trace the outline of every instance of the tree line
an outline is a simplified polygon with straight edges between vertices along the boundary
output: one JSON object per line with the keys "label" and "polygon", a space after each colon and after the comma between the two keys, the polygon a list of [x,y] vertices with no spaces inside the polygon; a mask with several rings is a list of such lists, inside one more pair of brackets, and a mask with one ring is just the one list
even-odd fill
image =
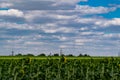
{"label": "tree line", "polygon": [[[26,54],[23,54],[19,53],[13,56],[39,56],[43,57],[48,56],[53,56],[57,57],[62,56],[75,57],[75,55],[73,54],[66,54],[68,55],[62,54],[60,55],[59,53],[51,54],[51,53],[48,55],[47,55],[44,53],[43,53],[36,55],[30,53]],[[81,54],[77,55],[79,57],[90,57],[90,55],[86,54],[79,53]]]}

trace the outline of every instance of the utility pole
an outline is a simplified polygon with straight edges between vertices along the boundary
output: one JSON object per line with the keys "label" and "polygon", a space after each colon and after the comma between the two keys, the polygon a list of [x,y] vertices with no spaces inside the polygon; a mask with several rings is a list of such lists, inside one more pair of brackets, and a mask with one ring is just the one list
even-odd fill
{"label": "utility pole", "polygon": [[12,49],[12,56],[14,56],[14,51]]}
{"label": "utility pole", "polygon": [[63,52],[61,47],[60,50],[60,56],[62,56]]}

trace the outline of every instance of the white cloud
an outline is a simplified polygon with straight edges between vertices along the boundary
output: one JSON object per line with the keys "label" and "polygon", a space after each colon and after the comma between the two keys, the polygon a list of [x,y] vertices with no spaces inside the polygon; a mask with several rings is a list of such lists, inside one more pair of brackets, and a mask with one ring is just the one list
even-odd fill
{"label": "white cloud", "polygon": [[68,38],[63,36],[57,36],[53,35],[52,37],[59,39],[60,41],[64,41],[68,40]]}
{"label": "white cloud", "polygon": [[75,42],[78,43],[90,42],[94,40],[90,39],[76,39]]}
{"label": "white cloud", "polygon": [[85,45],[85,43],[93,41],[92,39],[75,39],[74,41],[76,46],[79,45],[77,46],[81,45]]}
{"label": "white cloud", "polygon": [[0,28],[10,29],[14,29],[25,30],[35,30],[34,26],[27,24],[20,24],[7,22],[0,22]]}
{"label": "white cloud", "polygon": [[7,8],[13,6],[13,4],[11,3],[0,3],[0,7],[3,8]]}
{"label": "white cloud", "polygon": [[83,31],[88,30],[88,27],[81,27],[80,30]]}
{"label": "white cloud", "polygon": [[82,1],[89,1],[87,0],[55,0],[56,3],[52,5],[55,6],[67,4],[70,5],[74,5],[79,2]]}
{"label": "white cloud", "polygon": [[[68,20],[77,18],[77,16],[75,15],[66,15],[62,13],[65,13],[67,11],[59,11],[59,10],[54,12],[50,10],[42,11],[43,10],[39,11],[41,10],[36,10],[34,11],[27,11],[24,17],[26,20],[26,21],[31,22],[35,20],[33,19],[46,18],[54,19],[61,20]],[[63,14],[60,14],[61,13]],[[33,14],[34,14],[34,15],[33,16]]]}
{"label": "white cloud", "polygon": [[25,45],[43,45],[43,42],[33,42],[27,41],[29,42],[25,42]]}
{"label": "white cloud", "polygon": [[93,23],[99,20],[95,18],[84,18],[80,17],[73,20],[78,23],[88,24]]}
{"label": "white cloud", "polygon": [[19,43],[23,41],[22,39],[17,39],[15,40],[8,40],[5,42],[10,43],[15,43],[13,44]]}
{"label": "white cloud", "polygon": [[33,25],[29,24],[21,24],[6,22],[0,22],[0,28],[8,29],[12,29],[25,30],[37,30],[44,31],[46,33],[54,33],[58,32],[65,33],[72,33],[76,30],[73,28],[71,28],[57,25],[56,23],[52,23],[40,24],[31,24]]}
{"label": "white cloud", "polygon": [[116,38],[114,37],[119,38],[120,38],[120,33],[111,33],[109,34],[104,34],[103,37],[108,38]]}
{"label": "white cloud", "polygon": [[[75,22],[85,24],[91,24],[95,26],[102,27],[116,26],[120,26],[120,18],[107,19],[103,18],[99,18],[95,17],[91,18],[84,18],[81,17],[74,19]],[[95,27],[94,26],[94,28],[95,28]]]}
{"label": "white cloud", "polygon": [[51,17],[53,17],[57,19],[73,19],[77,17],[78,16],[73,15],[73,16],[61,15],[51,15]]}
{"label": "white cloud", "polygon": [[81,46],[85,44],[83,43],[79,42],[74,44],[77,46]]}
{"label": "white cloud", "polygon": [[84,31],[85,32],[80,32],[80,35],[85,35],[83,36],[88,35],[90,36],[91,35],[103,35],[105,33],[103,32],[97,32],[93,31],[95,32],[90,31],[86,32]]}
{"label": "white cloud", "polygon": [[25,14],[21,11],[16,9],[11,9],[7,10],[0,10],[0,16],[12,16],[19,17],[23,17],[24,15]]}
{"label": "white cloud", "polygon": [[69,46],[63,45],[58,46],[61,48],[67,48]]}
{"label": "white cloud", "polygon": [[75,10],[83,14],[95,14],[108,13],[108,12],[116,10],[116,8],[115,7],[109,8],[100,6],[98,7],[93,7],[86,5],[76,5],[76,6]]}
{"label": "white cloud", "polygon": [[110,26],[120,26],[120,18],[114,18],[110,20],[100,20],[95,22],[95,24],[101,26],[105,27]]}
{"label": "white cloud", "polygon": [[72,29],[64,27],[57,27],[55,28],[50,28],[52,29],[48,28],[49,29],[45,28],[42,30],[46,33],[56,33],[57,32],[68,33],[74,31]]}
{"label": "white cloud", "polygon": [[55,23],[48,23],[46,24],[41,25],[38,27],[42,27],[40,29],[44,31],[46,33],[54,33],[58,32],[65,33],[70,33],[74,31],[74,29],[72,28],[61,26],[60,26]]}
{"label": "white cloud", "polygon": [[[33,21],[35,18],[40,17],[44,17],[44,15],[47,15],[45,11],[33,10],[35,11],[27,11],[24,17],[27,21]],[[34,14],[34,15],[33,16],[33,14]]]}
{"label": "white cloud", "polygon": [[83,32],[79,34],[83,35],[90,35],[94,33],[92,32]]}

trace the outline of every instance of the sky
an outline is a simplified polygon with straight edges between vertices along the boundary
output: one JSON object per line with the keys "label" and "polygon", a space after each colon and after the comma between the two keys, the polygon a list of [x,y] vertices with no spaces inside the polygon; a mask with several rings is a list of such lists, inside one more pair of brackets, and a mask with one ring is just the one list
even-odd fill
{"label": "sky", "polygon": [[92,56],[117,56],[120,51],[120,0],[0,0],[0,55],[10,55],[12,50],[17,54],[20,53],[24,54],[31,53],[35,55],[37,55],[41,53],[50,54],[59,53],[60,49],[62,49],[64,54],[70,54],[79,55],[80,53],[84,54],[88,54]]}

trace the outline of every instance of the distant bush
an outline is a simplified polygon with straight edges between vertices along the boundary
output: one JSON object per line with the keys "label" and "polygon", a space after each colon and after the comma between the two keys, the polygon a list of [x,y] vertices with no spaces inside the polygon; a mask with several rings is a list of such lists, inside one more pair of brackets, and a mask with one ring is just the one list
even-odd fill
{"label": "distant bush", "polygon": [[19,53],[14,56],[24,56],[20,53]]}
{"label": "distant bush", "polygon": [[77,56],[80,57],[89,57],[91,56],[87,54],[83,54],[81,53]]}
{"label": "distant bush", "polygon": [[83,55],[86,57],[90,57],[90,55],[86,54]]}
{"label": "distant bush", "polygon": [[52,56],[59,56],[59,54],[57,53]]}
{"label": "distant bush", "polygon": [[80,53],[78,56],[78,57],[82,57],[84,55]]}
{"label": "distant bush", "polygon": [[29,53],[25,55],[23,56],[34,56],[34,55]]}
{"label": "distant bush", "polygon": [[37,56],[47,56],[43,53],[42,53]]}
{"label": "distant bush", "polygon": [[65,56],[71,57],[75,57],[74,56],[73,54],[69,54]]}

